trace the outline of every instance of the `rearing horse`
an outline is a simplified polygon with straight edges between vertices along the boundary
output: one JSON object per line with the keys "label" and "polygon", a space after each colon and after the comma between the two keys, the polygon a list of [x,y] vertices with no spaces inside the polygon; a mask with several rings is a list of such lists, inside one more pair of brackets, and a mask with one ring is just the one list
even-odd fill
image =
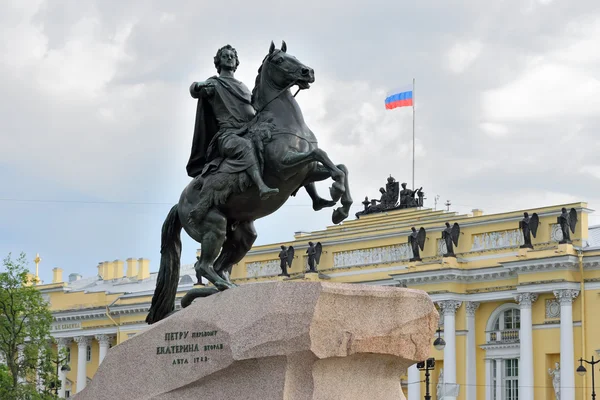
{"label": "rearing horse", "polygon": [[[191,289],[182,300],[182,307],[189,305],[194,298],[204,296],[236,286],[228,279],[233,265],[241,261],[251,248],[257,236],[254,226],[254,221],[275,212],[303,186],[312,199],[314,210],[334,206],[339,199],[342,205],[333,211],[332,221],[336,224],[347,218],[352,201],[348,181],[348,169],[343,165],[335,165],[323,150],[319,149],[316,137],[306,124],[299,106],[289,89],[294,85],[307,90],[314,81],[314,71],[289,54],[284,41],[280,50],[271,42],[269,52],[261,64],[252,94],[252,103],[258,114],[250,124],[248,136],[254,143],[264,166],[263,180],[270,187],[279,189],[279,193],[264,200],[260,198],[257,187],[250,182],[245,172],[230,174],[216,171],[205,177],[199,176],[193,179],[183,191],[178,204],[172,207],[162,227],[161,246],[161,259],[156,288],[146,321],[151,324],[164,318],[173,311],[179,276],[181,249],[180,233],[182,228],[201,245],[201,254],[194,267],[199,282],[202,276],[209,280],[216,288]],[[332,201],[321,199],[317,194],[314,182],[332,178],[334,182],[330,190]]]}

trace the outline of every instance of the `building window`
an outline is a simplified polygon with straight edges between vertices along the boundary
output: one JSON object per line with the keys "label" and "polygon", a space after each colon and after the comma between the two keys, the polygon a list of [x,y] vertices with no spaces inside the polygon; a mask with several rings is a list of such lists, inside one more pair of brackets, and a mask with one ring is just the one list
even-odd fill
{"label": "building window", "polygon": [[492,394],[492,400],[497,400],[497,394],[495,389],[497,385],[497,361],[495,360],[493,361],[492,362],[492,389],[493,387]]}
{"label": "building window", "polygon": [[72,348],[68,347],[66,349],[66,363],[69,364],[71,363],[71,349]]}
{"label": "building window", "polygon": [[88,345],[86,349],[86,361],[89,362],[91,361],[92,350],[90,345]]}
{"label": "building window", "polygon": [[70,394],[71,393],[70,390],[66,390],[65,393],[65,398],[69,398],[71,397]]}
{"label": "building window", "polygon": [[518,359],[506,359],[505,362],[505,375],[504,379],[505,393],[505,400],[518,400]]}
{"label": "building window", "polygon": [[492,327],[492,331],[488,333],[488,342],[492,343],[496,342],[509,343],[519,342],[520,316],[520,310],[516,308],[512,308],[502,312],[496,319]]}

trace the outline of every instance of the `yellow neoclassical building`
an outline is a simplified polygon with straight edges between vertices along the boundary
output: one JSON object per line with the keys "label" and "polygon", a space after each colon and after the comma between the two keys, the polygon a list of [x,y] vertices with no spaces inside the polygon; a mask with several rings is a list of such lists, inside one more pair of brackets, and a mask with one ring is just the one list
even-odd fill
{"label": "yellow neoclassical building", "polygon": [[[439,309],[441,334],[446,344],[443,350],[431,349],[436,364],[431,377],[432,399],[441,398],[445,389],[445,399],[476,400],[554,399],[558,391],[562,400],[590,398],[591,394],[591,373],[583,377],[576,374],[579,357],[588,359],[600,352],[600,318],[595,314],[600,308],[600,227],[588,227],[588,214],[592,212],[584,202],[526,210],[511,210],[498,214],[485,214],[480,209],[466,215],[420,207],[368,214],[319,231],[296,233],[293,241],[254,247],[233,270],[232,279],[239,285],[271,280],[325,279],[330,281],[395,286],[419,289],[428,292]],[[148,327],[144,322],[156,281],[156,272],[151,273],[147,258],[99,263],[97,276],[88,277],[72,274],[64,281],[61,270],[55,267],[53,283],[38,286],[50,303],[54,317],[53,334],[59,346],[69,348],[71,370],[60,376],[64,384],[60,395],[67,397],[82,389],[91,379],[110,348]],[[400,381],[409,400],[422,399],[425,394],[424,373],[413,366]],[[539,218],[537,234],[531,238],[532,248],[522,248],[524,237],[519,227],[525,211]],[[575,210],[577,222],[570,243],[561,243],[564,238],[558,220],[563,208]],[[410,261],[414,255],[408,239],[412,227],[427,231],[420,261]],[[308,241],[322,245],[318,274],[306,273]],[[448,250],[442,236],[447,221],[451,228],[456,222],[460,229],[453,257],[444,257]],[[294,246],[295,256],[287,278],[280,276],[280,245]],[[178,296],[183,295],[196,281],[193,265],[182,266]]]}

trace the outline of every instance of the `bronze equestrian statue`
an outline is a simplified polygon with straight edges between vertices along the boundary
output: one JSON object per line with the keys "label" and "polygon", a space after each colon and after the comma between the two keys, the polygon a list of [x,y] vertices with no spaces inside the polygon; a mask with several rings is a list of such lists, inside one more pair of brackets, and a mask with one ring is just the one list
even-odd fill
{"label": "bronze equestrian statue", "polygon": [[[181,300],[182,307],[189,305],[194,299],[235,287],[229,278],[233,265],[241,261],[252,246],[257,236],[253,221],[274,213],[303,187],[313,200],[313,210],[332,207],[340,200],[341,205],[333,211],[332,221],[337,224],[347,218],[352,201],[348,180],[348,169],[342,164],[335,165],[318,145],[317,138],[306,124],[299,106],[290,90],[293,85],[304,91],[314,82],[314,70],[287,53],[287,47],[284,41],[279,49],[272,43],[259,69],[252,93],[233,77],[239,63],[236,50],[229,45],[219,49],[214,61],[219,75],[202,82],[195,82],[190,88],[190,93],[198,102],[192,152],[187,167],[188,174],[194,178],[183,190],[178,204],[172,207],[162,227],[161,244],[161,259],[156,288],[146,321],[151,324],[160,321],[173,311],[179,276],[181,249],[180,233],[182,229],[201,245],[201,254],[195,266],[198,282],[203,276],[215,286],[191,289]],[[314,183],[330,178],[334,181],[330,189],[331,200],[322,199],[317,193]]]}

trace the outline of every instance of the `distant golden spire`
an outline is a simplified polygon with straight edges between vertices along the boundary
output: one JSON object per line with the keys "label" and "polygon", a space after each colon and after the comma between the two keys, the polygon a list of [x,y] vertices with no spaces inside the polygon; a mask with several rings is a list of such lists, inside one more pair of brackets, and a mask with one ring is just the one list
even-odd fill
{"label": "distant golden spire", "polygon": [[38,252],[34,261],[36,265],[36,272],[35,277],[36,282],[35,283],[39,282],[39,264],[42,259],[40,257]]}

